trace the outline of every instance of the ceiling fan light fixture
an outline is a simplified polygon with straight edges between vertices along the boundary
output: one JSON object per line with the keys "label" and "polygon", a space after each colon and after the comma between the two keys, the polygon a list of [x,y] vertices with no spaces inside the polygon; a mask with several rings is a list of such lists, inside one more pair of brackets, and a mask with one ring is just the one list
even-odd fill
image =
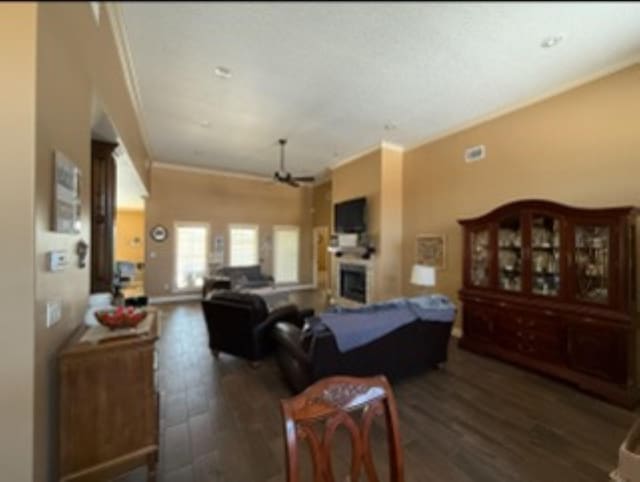
{"label": "ceiling fan light fixture", "polygon": [[293,176],[285,167],[285,147],[288,140],[283,138],[278,140],[280,147],[280,160],[279,169],[274,172],[274,180],[295,187],[300,187],[300,182],[306,183],[309,182],[314,182],[314,177],[310,176]]}
{"label": "ceiling fan light fixture", "polygon": [[229,68],[222,66],[217,66],[214,71],[214,72],[216,76],[224,79],[228,79],[232,77],[231,71]]}
{"label": "ceiling fan light fixture", "polygon": [[564,40],[565,36],[566,35],[560,34],[556,35],[554,35],[546,37],[543,39],[540,45],[543,48],[548,49],[556,46]]}

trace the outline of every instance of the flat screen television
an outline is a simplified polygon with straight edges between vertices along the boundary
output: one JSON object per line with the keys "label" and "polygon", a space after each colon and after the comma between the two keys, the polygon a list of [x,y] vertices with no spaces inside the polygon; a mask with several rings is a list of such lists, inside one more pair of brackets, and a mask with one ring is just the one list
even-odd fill
{"label": "flat screen television", "polygon": [[334,207],[334,228],[336,233],[363,233],[367,231],[366,222],[366,198],[362,197],[338,203]]}

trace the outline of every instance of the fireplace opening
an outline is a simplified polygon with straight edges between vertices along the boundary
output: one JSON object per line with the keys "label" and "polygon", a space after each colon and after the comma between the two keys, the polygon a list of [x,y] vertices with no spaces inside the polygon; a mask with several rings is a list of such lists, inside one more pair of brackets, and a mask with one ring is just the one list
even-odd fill
{"label": "fireplace opening", "polygon": [[360,303],[366,303],[366,267],[361,265],[347,264],[340,264],[340,296]]}

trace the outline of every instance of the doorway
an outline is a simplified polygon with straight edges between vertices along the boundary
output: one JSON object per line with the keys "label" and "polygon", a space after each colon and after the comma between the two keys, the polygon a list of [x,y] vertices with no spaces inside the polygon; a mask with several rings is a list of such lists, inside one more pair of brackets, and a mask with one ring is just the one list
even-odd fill
{"label": "doorway", "polygon": [[145,199],[147,191],[112,122],[96,100],[93,107],[91,132],[92,140],[92,178],[91,189],[92,261],[91,270],[92,292],[113,292],[122,294],[124,298],[134,298],[144,296],[145,236]]}

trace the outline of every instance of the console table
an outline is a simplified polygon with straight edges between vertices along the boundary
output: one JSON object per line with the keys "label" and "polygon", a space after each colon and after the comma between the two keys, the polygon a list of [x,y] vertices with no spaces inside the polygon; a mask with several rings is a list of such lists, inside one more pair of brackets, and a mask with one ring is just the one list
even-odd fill
{"label": "console table", "polygon": [[108,480],[141,465],[148,466],[148,480],[155,480],[159,443],[159,399],[156,374],[157,358],[155,343],[160,333],[158,314],[153,308],[148,308],[149,317],[140,325],[145,327],[138,333],[114,337],[112,332],[100,331],[103,327],[80,327],[59,353],[58,363],[60,388],[59,393],[59,443],[59,477],[62,482],[86,480]]}

